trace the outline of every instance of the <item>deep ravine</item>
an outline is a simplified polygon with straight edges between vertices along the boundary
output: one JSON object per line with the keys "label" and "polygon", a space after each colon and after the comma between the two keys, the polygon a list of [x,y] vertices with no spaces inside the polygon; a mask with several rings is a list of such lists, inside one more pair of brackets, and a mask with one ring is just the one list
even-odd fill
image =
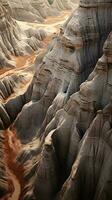
{"label": "deep ravine", "polygon": [[[17,138],[15,132],[9,128],[9,129],[5,130],[4,133],[5,140],[4,143],[4,155],[6,170],[7,175],[8,179],[9,190],[8,194],[4,196],[1,200],[22,200],[22,199],[24,195],[24,188],[25,184],[24,179],[24,170],[22,166],[18,163],[16,159],[19,152],[23,147],[22,146],[20,142]],[[23,83],[18,85],[18,86],[10,96],[2,101],[2,103],[6,103],[7,102],[11,99],[25,92],[33,76],[33,73],[29,68],[34,64],[36,57],[39,54],[34,53],[34,54],[26,56],[12,57],[15,63],[16,68],[5,68],[1,70],[0,71],[0,78],[3,79],[8,76],[10,76],[13,74],[19,74],[21,75],[27,72],[25,70],[29,69],[27,74],[28,78],[28,81],[25,80],[25,84]],[[59,31],[59,27],[63,24],[68,17],[70,13],[70,11],[64,11],[58,16],[53,18],[49,17],[47,18],[44,24],[29,23],[23,22],[18,22],[20,26],[24,26],[24,29],[32,26],[36,28],[43,28],[48,32],[48,36],[45,39],[43,43],[44,47],[41,51],[46,49],[52,38],[54,34],[55,33]]]}
{"label": "deep ravine", "polygon": [[[25,47],[28,43],[28,48],[32,47],[33,51],[29,52],[29,59],[25,56],[21,57],[21,48],[17,42],[17,50],[11,36],[10,38],[14,51],[14,64],[11,65],[10,61],[4,62],[0,61],[4,69],[7,63],[11,70],[4,72],[0,75],[1,80],[1,90],[0,99],[1,103],[0,112],[0,124],[1,128],[0,143],[0,153],[1,161],[0,165],[1,183],[0,194],[3,200],[72,200],[112,200],[112,136],[112,31],[112,2],[109,0],[80,0],[78,8],[74,11],[66,21],[67,13],[63,14],[63,18],[58,17],[57,19],[51,17],[47,18],[43,24],[30,23],[26,22],[19,22],[20,27],[24,26],[24,30],[26,40]],[[58,2],[67,2],[71,0],[55,0]],[[13,33],[8,25],[8,33]],[[4,21],[5,11],[2,20],[4,26]],[[38,32],[38,27],[43,29]],[[33,32],[32,27],[37,30]],[[21,43],[24,37],[22,35],[21,39]],[[21,34],[17,32],[18,37]]]}

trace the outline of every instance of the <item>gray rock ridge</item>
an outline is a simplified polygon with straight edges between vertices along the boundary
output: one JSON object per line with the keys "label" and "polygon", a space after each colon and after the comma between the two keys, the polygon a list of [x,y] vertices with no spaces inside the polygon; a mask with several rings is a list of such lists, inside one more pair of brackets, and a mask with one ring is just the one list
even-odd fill
{"label": "gray rock ridge", "polygon": [[[36,113],[36,109],[31,110],[32,105],[37,108],[40,104],[38,101],[42,102],[41,97],[46,96],[48,84],[48,91],[50,82],[54,82],[57,78],[61,84],[53,87],[58,87],[57,92],[54,97],[60,92],[64,95],[65,93],[65,103],[69,99],[72,94],[78,91],[81,83],[86,80],[88,76],[93,69],[98,59],[101,55],[104,42],[106,38],[111,30],[112,25],[110,21],[107,16],[112,17],[112,13],[110,8],[104,8],[107,15],[103,15],[103,10],[93,8],[91,13],[91,9],[81,8],[80,7],[75,11],[74,11],[72,15],[64,26],[63,31],[61,28],[61,33],[55,37],[49,47],[47,52],[42,61],[40,65],[40,71],[38,66],[37,71],[35,75],[35,79],[33,87],[32,96],[31,101],[32,103],[25,106],[25,110],[23,107],[23,112],[20,113],[19,118],[16,119],[15,126],[17,129],[17,133],[21,139],[25,132],[25,126],[28,131],[28,135],[33,137],[36,133],[40,129],[44,119],[38,124],[40,118],[41,112],[38,118],[34,117],[31,127],[28,122],[30,120],[26,118],[24,125],[21,122],[22,116],[25,116],[25,112],[29,112],[31,116],[36,115],[38,116],[38,110]],[[51,98],[49,92],[47,95]],[[86,17],[89,15],[91,16],[90,18]],[[102,18],[100,17],[102,12]],[[50,73],[52,75],[46,75]],[[31,128],[34,126],[36,128]],[[37,101],[37,103],[34,102]]]}
{"label": "gray rock ridge", "polygon": [[[84,81],[87,77],[92,69],[98,58],[102,52],[102,45],[106,36],[111,28],[111,20],[108,20],[107,16],[111,19],[111,15],[110,8],[105,8],[108,15],[104,15],[103,16],[102,21],[104,20],[104,23],[102,23],[100,18],[89,18],[90,21],[86,20],[87,19],[87,13],[91,14],[90,9],[85,12],[85,8],[78,8],[72,15],[69,19],[64,27],[64,33],[62,32],[54,39],[48,50],[48,52],[44,58],[41,67],[44,72],[48,71],[48,74],[53,74],[52,79],[57,78],[61,80],[63,79],[62,84],[58,89],[67,94],[67,99],[72,94],[78,90],[80,83]],[[47,74],[45,74],[46,79],[45,83],[41,83],[39,88],[40,81],[36,81],[40,78],[35,79],[33,87],[32,100],[39,100],[44,93],[47,85],[49,81],[47,81]],[[101,11],[103,14],[102,7],[100,13],[98,9],[92,8],[95,14],[97,11],[97,16],[100,16]],[[37,69],[37,77],[44,76],[39,74]],[[90,28],[88,24],[91,24]],[[89,50],[91,46],[91,52]],[[41,92],[37,91],[41,89]],[[40,88],[43,84],[42,89]],[[82,29],[82,32],[79,31]],[[90,52],[90,55],[87,53]],[[99,31],[97,34],[97,30]],[[106,20],[107,24],[105,22]]]}
{"label": "gray rock ridge", "polygon": [[[79,84],[85,80],[88,76],[90,72],[95,65],[99,57],[101,56],[102,52],[102,45],[104,42],[107,36],[111,30],[111,23],[110,21],[108,25],[104,23],[100,23],[100,14],[104,12],[101,10],[97,12],[98,18],[92,16],[88,19],[87,15],[91,15],[91,8],[90,10],[83,8],[79,8],[74,12],[71,17],[67,22],[61,35],[57,38],[53,44],[53,45],[46,55],[43,60],[46,68],[51,68],[51,65],[55,75],[55,64],[57,69],[63,68],[67,69],[69,68],[73,73],[74,78],[75,80],[75,76],[79,75]],[[96,10],[93,8],[92,10],[95,16]],[[111,19],[111,12],[106,11],[109,15]],[[89,56],[89,48],[91,48],[91,52]],[[107,27],[108,31],[104,29],[106,29],[105,25],[109,26]],[[104,21],[108,21],[105,17]],[[105,36],[106,31],[109,32]],[[77,82],[77,77],[76,80]],[[75,85],[78,83],[74,84]]]}
{"label": "gray rock ridge", "polygon": [[[27,2],[24,0],[8,0],[8,2],[11,8],[12,12],[12,16],[16,19],[22,21],[37,22],[41,22],[42,24],[46,18],[46,17],[50,16],[54,16],[59,14],[60,9],[57,9],[57,6],[53,7],[55,6],[49,4],[48,0],[28,0]],[[68,0],[64,2],[63,0],[59,0],[59,4],[63,5],[62,9],[60,10],[72,9],[73,5],[75,5],[69,0],[68,2]],[[69,6],[70,3],[72,6]],[[59,8],[61,7],[59,6],[58,6]]]}
{"label": "gray rock ridge", "polygon": [[[110,153],[108,158],[108,148],[110,149],[109,152],[111,152],[111,142],[110,144],[107,137],[111,137],[111,133],[112,103],[110,103],[112,95],[111,88],[111,75],[112,57],[111,59],[112,51],[112,32],[105,43],[103,48],[104,54],[98,61],[95,68],[88,78],[80,87],[80,91],[73,94],[67,102],[61,109],[57,106],[56,110],[57,97],[48,110],[45,120],[40,130],[41,134],[37,135],[37,139],[26,145],[26,150],[24,150],[17,159],[25,165],[25,177],[29,184],[26,187],[24,200],[37,197],[41,200],[45,199],[45,193],[48,199],[68,199],[72,200],[75,196],[78,199],[94,199],[94,194],[96,198],[101,195],[101,200],[105,192],[105,190],[100,194],[98,188],[101,187],[102,181],[98,182],[99,179],[104,179],[103,177],[107,175],[106,179],[104,181],[104,187],[106,188],[107,196],[109,195],[109,200],[112,198],[111,192],[110,191],[111,183],[108,185],[107,181],[111,175],[111,162],[105,165],[104,173],[98,178],[99,174],[98,170],[103,169],[102,164],[104,156],[109,159],[111,158],[111,153]],[[45,192],[43,183],[47,182],[48,186]],[[71,171],[71,175],[66,182],[66,179]],[[99,120],[99,113],[103,113],[100,118],[102,120]],[[98,116],[96,116],[99,109],[103,109],[103,111],[98,112]],[[57,197],[57,191],[62,190]],[[49,174],[53,168],[53,175]],[[54,157],[56,157],[54,170]],[[97,189],[95,190],[96,184],[99,184]],[[90,166],[90,174],[88,170],[88,166]],[[65,182],[65,183],[61,190],[61,185]],[[103,142],[104,137],[106,138],[106,142]],[[99,160],[100,154],[102,162]],[[55,153],[53,158],[50,156]],[[109,168],[109,173],[105,174],[108,170]],[[58,96],[60,102],[61,97]],[[96,156],[98,151],[98,157]],[[85,179],[86,183],[84,184]]]}
{"label": "gray rock ridge", "polygon": [[[73,8],[75,2],[73,2],[69,0],[54,0],[52,6],[53,8],[60,11],[61,10],[69,9],[67,10],[69,10]],[[77,1],[77,3],[78,3],[78,2]]]}
{"label": "gray rock ridge", "polygon": [[19,20],[32,22],[33,21],[38,21],[43,22],[44,20],[43,18],[36,9],[32,6],[31,5],[31,1],[29,0],[27,2],[24,0],[16,1],[18,0],[10,0],[9,3],[12,10],[12,15],[15,19]]}
{"label": "gray rock ridge", "polygon": [[[37,71],[35,74],[33,84],[33,89],[30,93],[32,98],[25,102],[32,101],[37,101],[37,103],[32,103],[28,106],[21,112],[20,116],[26,112],[33,106],[37,106],[39,100],[43,102],[41,99],[42,95],[46,96],[47,92],[47,86],[49,88],[50,81],[53,82],[58,79],[58,82],[62,82],[59,85],[55,86],[57,91],[51,101],[51,104],[54,97],[61,91],[64,96],[65,94],[65,103],[69,99],[70,95],[78,91],[80,85],[87,77],[92,70],[102,52],[102,47],[105,39],[112,26],[111,21],[107,18],[111,19],[111,8],[104,8],[107,15],[103,15],[102,20],[100,17],[101,13],[103,14],[103,10],[92,8],[95,17],[97,12],[97,18],[92,16],[92,18],[87,19],[87,14],[91,16],[91,8],[85,12],[86,8],[79,8],[75,11],[74,11],[72,15],[64,26],[64,28],[61,32],[60,35],[55,37],[48,49],[47,53],[38,65],[37,67]],[[33,137],[36,133],[37,129],[40,129],[44,119],[42,116],[42,121],[37,127],[37,121],[35,119],[33,124],[35,128],[33,132]],[[30,132],[29,136],[33,130],[27,127],[29,124],[27,118],[25,122],[27,128]],[[21,104],[21,98],[24,99],[21,95],[21,97],[16,98],[20,100],[20,108],[25,104]],[[19,117],[16,121],[18,128],[22,121],[19,122]],[[21,135],[23,134],[22,128],[18,134]],[[50,105],[49,105],[44,113],[46,115],[47,110]],[[47,98],[45,97],[45,101],[47,102]],[[10,102],[15,102],[15,99]],[[22,109],[17,108],[18,111]],[[44,81],[42,80],[44,76]],[[30,114],[34,112],[32,111]],[[30,32],[26,33],[29,34]],[[36,113],[36,108],[35,111]]]}
{"label": "gray rock ridge", "polygon": [[97,2],[96,0],[92,0],[88,1],[87,0],[83,1],[85,0],[80,0],[79,6],[80,5],[82,7],[87,7],[85,8],[89,7],[87,8],[91,7],[89,8],[94,7],[111,7],[111,2],[112,4],[111,0],[107,0],[103,1],[102,0]]}
{"label": "gray rock ridge", "polygon": [[31,30],[27,30],[27,33],[31,32],[29,33],[31,34],[27,36],[27,34],[21,30],[19,26],[15,20],[11,17],[10,13],[5,7],[0,4],[0,68],[7,67],[15,67],[15,63],[12,60],[12,59],[11,55],[18,56],[26,55],[31,54],[35,51],[39,49],[42,45],[42,40],[45,38],[46,34],[43,30],[37,30],[33,29]]}
{"label": "gray rock ridge", "polygon": [[18,84],[22,84],[20,85],[27,83],[29,81],[29,77],[27,77],[23,74],[24,75],[18,74],[19,75],[14,74],[13,75],[7,76],[0,80],[0,101],[2,102],[8,98],[15,90],[18,86]]}
{"label": "gray rock ridge", "polygon": [[[17,115],[21,110],[24,104],[28,102],[30,94],[30,91],[31,85],[30,85],[32,81],[32,76],[29,72],[27,75],[25,71],[22,71],[22,74],[17,74],[19,75],[14,74],[6,77],[2,79],[1,78],[0,85],[0,101],[1,99],[0,108],[0,129],[3,130],[9,127],[12,122],[14,121],[17,116]],[[28,94],[27,96],[27,92],[18,96],[17,94],[17,97],[13,97],[13,95],[11,99],[11,95],[12,95],[18,91],[18,86],[19,88],[20,86],[22,91],[22,88],[25,85],[25,83],[28,89]],[[9,101],[8,99],[9,97]],[[7,98],[7,102],[6,100]]]}
{"label": "gray rock ridge", "polygon": [[79,151],[76,159],[72,167],[72,170],[70,175],[68,179],[65,184],[64,184],[60,193],[60,197],[58,199],[64,200],[71,199],[69,200],[77,199],[106,199],[110,200],[112,198],[111,189],[111,181],[112,177],[111,166],[112,155],[111,150],[112,124],[112,102],[105,107],[103,111],[102,110],[98,111],[98,113],[96,117],[93,121],[89,129],[87,130],[80,146],[80,150]]}
{"label": "gray rock ridge", "polygon": [[[102,165],[103,158],[108,158],[108,151],[111,160],[111,149],[108,145],[102,144],[102,137],[109,131],[111,137],[111,104],[104,108],[110,101],[112,94],[111,82],[112,52],[112,34],[110,34],[105,44],[104,42],[112,28],[111,20],[111,7],[87,8],[82,6],[75,11],[61,30],[60,35],[56,36],[50,45],[45,56],[43,56],[36,62],[37,66],[35,75],[31,84],[25,94],[19,96],[3,105],[1,117],[4,110],[8,116],[9,126],[14,120],[13,127],[15,129],[18,137],[22,143],[26,145],[20,155],[18,155],[18,160],[24,165],[25,171],[24,177],[27,181],[25,188],[25,193],[24,200],[29,200],[38,198],[39,200],[68,199],[75,199],[75,195],[79,200],[85,197],[89,200],[106,198],[101,187],[102,180],[105,178],[103,185],[107,192],[109,200],[112,198],[109,187],[112,186],[107,184],[109,175],[111,178],[111,163]],[[105,108],[102,112],[107,113],[102,116],[100,121],[97,115],[97,110]],[[103,153],[101,147],[98,140],[94,149],[94,139],[101,137],[101,143],[103,146]],[[97,157],[97,151],[99,147],[101,155],[101,163]],[[99,169],[104,166],[104,175],[99,176]],[[84,155],[89,151],[94,156],[85,163],[90,154]],[[93,146],[91,148],[91,142],[86,143],[86,139],[90,135]],[[92,181],[87,170],[90,164],[90,173],[92,173]],[[94,127],[98,126],[99,133],[96,129],[92,132],[91,127],[96,128]],[[82,197],[79,190],[81,186],[81,192],[86,196]],[[1,120],[4,127],[6,120]],[[96,164],[96,170],[94,175],[94,164]],[[96,183],[98,184],[97,192],[95,189]],[[102,56],[103,43],[104,45],[104,53]],[[82,149],[84,157],[81,157]],[[103,125],[99,127],[101,121]],[[86,179],[86,185],[83,184]],[[106,117],[106,121],[102,119]],[[101,182],[98,182],[98,178]]]}

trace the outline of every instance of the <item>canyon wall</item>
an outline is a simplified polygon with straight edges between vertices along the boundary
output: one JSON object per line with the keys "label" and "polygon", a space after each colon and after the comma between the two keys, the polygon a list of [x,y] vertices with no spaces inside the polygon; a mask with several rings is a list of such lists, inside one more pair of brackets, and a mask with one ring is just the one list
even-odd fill
{"label": "canyon wall", "polygon": [[15,132],[18,138],[24,146],[17,158],[17,162],[24,166],[24,179],[26,183],[24,190],[24,200],[38,199],[41,200],[74,200],[72,199],[83,200],[85,199],[90,200],[112,200],[111,187],[111,178],[112,174],[111,169],[111,161],[112,157],[111,146],[112,118],[112,99],[111,101],[112,91],[112,33],[110,33],[112,29],[112,1],[80,0],[79,6],[60,29],[60,33],[56,35],[48,47],[47,51],[39,55],[35,63],[35,73],[33,79],[25,93],[14,98],[1,105],[0,118],[0,129],[7,129],[11,124],[11,131]]}
{"label": "canyon wall", "polygon": [[28,29],[25,34],[25,32],[23,32],[15,20],[11,17],[9,9],[8,10],[4,7],[6,7],[6,3],[5,6],[0,5],[0,51],[0,68],[9,67],[14,67],[15,65],[11,56],[21,56],[31,54],[35,51],[39,49],[41,46],[41,41],[45,38],[46,34],[43,30],[40,30]]}
{"label": "canyon wall", "polygon": [[[8,2],[10,6],[12,13],[12,15],[15,19],[23,21],[32,22],[38,22],[43,23],[46,18],[46,17],[50,16],[54,16],[59,14],[59,11],[68,9],[72,9],[73,7],[73,2],[70,1],[72,0],[54,0],[53,5],[52,5],[47,1],[49,0],[28,0],[26,3],[26,0],[8,0]],[[3,2],[5,1],[6,3],[6,0],[2,0]]]}
{"label": "canyon wall", "polygon": [[[112,32],[108,38],[104,46],[104,54],[98,61],[93,71],[85,82],[81,84],[79,91],[71,95],[70,99],[64,105],[65,95],[61,93],[57,95],[52,104],[49,108],[43,123],[37,134],[35,141],[33,141],[26,145],[18,157],[18,161],[25,165],[25,178],[28,184],[25,190],[25,195],[24,199],[38,198],[41,199],[61,199],[65,200],[70,199],[92,199],[96,198],[102,199],[105,194],[105,199],[111,199],[112,197],[110,187],[111,189],[111,159],[112,155],[111,151],[111,147],[112,111],[112,105],[111,101],[112,91],[112,83],[111,85],[112,77],[111,71],[112,61]],[[25,135],[23,135],[22,140],[25,139]],[[104,108],[104,111],[100,110]],[[40,114],[39,111],[37,116]],[[108,160],[108,163],[105,161]]]}
{"label": "canyon wall", "polygon": [[[72,94],[78,91],[81,83],[85,81],[90,73],[93,69],[98,59],[101,55],[104,42],[111,30],[111,20],[112,16],[111,7],[105,6],[102,10],[102,5],[101,8],[97,9],[93,7],[89,9],[84,7],[80,7],[75,11],[73,12],[71,16],[60,30],[60,34],[56,36],[52,42],[49,46],[46,54],[40,63],[39,62],[35,63],[37,70],[34,76],[33,83],[33,88],[31,92],[31,96],[30,103],[23,107],[22,111],[16,120],[15,125],[18,135],[21,139],[24,143],[26,138],[28,141],[28,137],[33,138],[41,127],[45,117],[47,111],[52,102],[57,95],[61,94],[65,104]],[[33,120],[29,125],[29,116]],[[106,14],[104,16],[104,8]],[[21,122],[24,118],[24,123]],[[7,108],[7,114],[8,112],[8,106]],[[29,112],[29,115],[25,114]]]}

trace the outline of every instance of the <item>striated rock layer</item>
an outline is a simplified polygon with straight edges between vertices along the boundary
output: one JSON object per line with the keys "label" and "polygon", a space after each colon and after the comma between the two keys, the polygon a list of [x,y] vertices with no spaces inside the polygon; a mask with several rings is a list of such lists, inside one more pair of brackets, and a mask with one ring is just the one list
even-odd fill
{"label": "striated rock layer", "polygon": [[75,161],[72,167],[72,170],[70,175],[68,179],[62,188],[58,199],[64,200],[85,199],[89,200],[92,199],[100,199],[111,200],[112,198],[111,188],[112,172],[111,170],[112,166],[111,167],[112,163],[111,161],[112,157],[111,147],[112,143],[111,139],[112,135],[112,102],[107,106],[105,107],[103,111],[98,111],[98,113],[96,117],[93,121],[90,127],[86,132],[84,137],[81,142],[80,148]]}
{"label": "striated rock layer", "polygon": [[4,146],[4,140],[5,142],[4,136],[2,131],[0,131],[0,198],[4,197],[2,196],[9,192],[8,183],[8,176],[6,172],[5,159],[4,151],[5,153]]}
{"label": "striated rock layer", "polygon": [[54,0],[52,6],[53,8],[59,10],[59,11],[62,10],[68,9],[72,9],[73,5],[74,2],[75,4],[75,0],[72,4],[71,0]]}
{"label": "striated rock layer", "polygon": [[[48,110],[44,121],[38,133],[37,138],[25,147],[18,158],[18,160],[24,164],[26,170],[25,175],[25,179],[27,180],[28,184],[25,191],[26,193],[24,199],[39,198],[40,200],[46,199],[73,199],[92,199],[96,198],[102,199],[104,194],[105,198],[110,200],[112,196],[109,182],[111,182],[111,146],[112,112],[112,103],[108,104],[112,96],[111,74],[112,58],[112,32],[108,38],[104,46],[104,55],[99,60],[95,68],[86,81],[80,86],[80,90],[72,95],[66,104],[63,107],[63,100],[64,96],[60,94],[57,96]],[[104,108],[104,111],[98,112],[98,116],[95,118],[97,110],[101,109]],[[105,159],[110,161],[106,163]],[[67,181],[65,179],[69,176]],[[99,173],[102,168],[101,174]]]}
{"label": "striated rock layer", "polygon": [[[112,105],[111,101],[112,91],[112,33],[110,33],[112,29],[112,1],[89,1],[81,0],[78,9],[72,13],[72,14],[60,30],[60,34],[55,36],[47,51],[39,55],[35,63],[36,71],[32,81],[27,90],[24,94],[12,99],[1,105],[1,110],[0,115],[1,119],[0,124],[1,129],[5,129],[13,123],[11,130],[16,132],[17,136],[24,145],[23,149],[18,156],[17,161],[23,165],[25,170],[24,177],[27,183],[24,189],[24,200],[38,199],[41,200],[71,200],[75,199],[79,200],[88,199],[107,200],[112,200],[111,187],[111,140],[112,118]],[[98,110],[104,110],[99,112],[97,113]]]}
{"label": "striated rock layer", "polygon": [[[99,57],[101,56],[103,44],[106,38],[111,30],[112,26],[111,20],[112,16],[111,8],[107,6],[108,7],[102,8],[102,5],[101,8],[97,9],[93,7],[89,9],[84,7],[79,7],[70,17],[62,28],[59,35],[56,36],[50,45],[45,56],[41,59],[36,61],[36,72],[32,83],[33,87],[30,91],[31,98],[29,99],[30,103],[24,106],[21,113],[16,120],[15,125],[16,130],[19,137],[21,138],[22,142],[33,138],[41,127],[48,109],[55,97],[61,93],[62,98],[65,103],[69,99],[71,95],[79,90],[79,87],[82,82],[85,81],[88,76],[93,69]],[[29,117],[33,120],[31,122],[29,125]],[[106,15],[103,14],[105,8]],[[7,114],[9,112],[7,106]],[[28,116],[27,113],[31,113]],[[22,122],[24,119],[24,123]]]}
{"label": "striated rock layer", "polygon": [[4,6],[0,5],[0,68],[7,67],[14,67],[16,63],[12,62],[12,58],[11,55],[19,56],[23,55],[27,55],[33,53],[34,51],[39,49],[40,46],[41,48],[41,41],[45,38],[46,34],[43,30],[34,30],[36,29],[27,30],[27,33],[31,32],[28,35],[28,36],[23,32],[22,31],[14,19],[12,19],[12,18],[9,11]]}
{"label": "striated rock layer", "polygon": [[[8,0],[9,4],[11,8],[13,17],[18,20],[30,22],[34,22],[34,21],[43,23],[45,19],[48,16],[53,16],[58,15],[61,7],[61,10],[72,9],[73,5],[73,1],[72,3],[71,0],[67,1],[59,0],[59,2],[57,3],[53,3],[53,5],[51,5],[48,0],[28,0],[26,3],[26,0]],[[52,6],[54,5],[58,5],[56,6]],[[5,0],[1,0],[3,1]]]}
{"label": "striated rock layer", "polygon": [[[18,0],[12,0],[8,1],[12,10],[12,14],[14,18],[18,20],[27,21],[31,22],[36,20],[37,21],[43,22],[43,18],[35,8],[31,5],[31,1],[29,0],[27,2],[24,0],[16,1]],[[40,10],[40,6],[38,9]],[[41,2],[42,4],[42,1]]]}

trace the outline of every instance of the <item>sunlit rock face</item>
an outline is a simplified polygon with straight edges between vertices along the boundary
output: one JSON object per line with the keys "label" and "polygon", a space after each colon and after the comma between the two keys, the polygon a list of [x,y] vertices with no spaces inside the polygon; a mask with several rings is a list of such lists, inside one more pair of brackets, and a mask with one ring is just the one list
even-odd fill
{"label": "sunlit rock face", "polygon": [[58,10],[61,11],[59,10],[71,9],[73,6],[74,1],[72,4],[71,0],[54,0],[52,6],[53,8]]}
{"label": "sunlit rock face", "polygon": [[[0,113],[1,121],[1,129],[5,129],[12,123],[12,130],[14,130],[24,147],[18,156],[17,160],[25,167],[24,179],[26,180],[24,200],[38,199],[41,200],[70,200],[75,199],[80,200],[84,199],[91,200],[97,199],[102,200],[112,199],[112,194],[110,193],[111,175],[111,147],[109,142],[107,142],[107,138],[111,141],[112,116],[110,100],[112,95],[112,86],[111,82],[112,72],[111,68],[112,64],[112,33],[110,33],[112,28],[112,4],[108,3],[98,3],[99,1],[94,2],[80,1],[80,6],[69,18],[60,31],[60,34],[55,36],[52,42],[49,46],[47,52],[41,54],[37,59],[35,63],[36,71],[33,79],[26,92],[22,95],[12,99],[3,105]],[[6,120],[2,117],[5,114],[9,118],[8,125],[5,124]],[[99,109],[103,110],[101,115],[96,116]],[[90,170],[87,169],[90,165]],[[104,160],[108,160],[108,163]]]}
{"label": "sunlit rock face", "polygon": [[[64,102],[66,102],[72,94],[78,91],[81,83],[86,80],[88,76],[93,69],[98,59],[102,53],[103,44],[106,38],[111,30],[112,26],[111,20],[112,14],[110,7],[106,6],[102,9],[102,5],[101,8],[97,9],[93,7],[89,9],[84,7],[79,7],[71,16],[62,28],[59,35],[57,35],[49,46],[48,50],[41,63],[40,64],[36,63],[37,67],[37,71],[34,77],[33,88],[32,94],[31,103],[25,106],[20,114],[16,120],[15,125],[17,132],[18,136],[22,139],[22,142],[25,142],[25,133],[26,135],[26,140],[33,138],[40,129],[45,117],[47,111],[50,105],[58,93],[62,93],[64,97]],[[52,84],[54,94],[47,91]],[[29,116],[32,120],[29,125]],[[103,14],[105,8],[106,15]],[[58,83],[53,85],[55,81]],[[22,123],[22,119],[24,119],[24,123]],[[28,115],[24,113],[31,113]],[[43,100],[41,99],[46,98]]]}
{"label": "sunlit rock face", "polygon": [[[3,1],[3,5],[0,5],[0,68],[7,67],[14,67],[15,65],[15,64],[12,60],[12,59],[11,55],[16,56],[27,55],[32,53],[40,47],[41,40],[43,40],[46,35],[43,30],[35,30],[31,29],[30,31],[30,35],[27,36],[20,28],[17,23],[13,18],[12,20],[11,14],[8,8],[8,4],[6,5]],[[27,33],[29,33],[29,30],[27,30]],[[40,34],[40,38],[39,36]],[[41,36],[42,34],[42,38]]]}
{"label": "sunlit rock face", "polygon": [[12,14],[14,18],[18,20],[27,21],[31,22],[36,20],[42,22],[43,20],[42,16],[38,14],[40,13],[36,10],[36,9],[32,7],[30,3],[32,2],[29,0],[27,2],[24,0],[19,0],[21,1],[15,0],[10,0],[8,1],[12,10]]}
{"label": "sunlit rock face", "polygon": [[[0,68],[7,65],[10,66],[10,65],[13,66],[13,64],[9,61],[10,59],[10,53],[14,54],[15,52],[15,54],[19,51],[15,48],[17,48],[17,38],[19,41],[18,35],[17,37],[17,32],[18,28],[15,28],[15,23],[11,18],[9,14],[5,8],[1,4],[0,7],[0,50],[1,48],[0,55]],[[10,26],[10,25],[12,26],[12,31]]]}
{"label": "sunlit rock face", "polygon": [[[112,60],[112,33],[111,33],[104,45],[104,54],[98,61],[93,71],[85,82],[80,85],[80,90],[72,95],[65,105],[64,102],[64,94],[58,93],[52,104],[47,111],[45,119],[38,133],[37,138],[26,146],[17,159],[25,165],[25,178],[29,184],[26,187],[24,199],[27,200],[39,197],[40,200],[49,199],[66,200],[70,199],[71,200],[75,198],[79,199],[92,199],[96,198],[102,199],[104,195],[110,200],[111,200],[112,196],[110,188],[111,176],[111,159],[112,155],[111,150],[112,108],[111,95],[112,97],[112,87],[111,80],[112,76],[111,72]],[[103,111],[99,111],[97,116],[98,109],[103,109]],[[105,163],[107,159],[109,163]]]}
{"label": "sunlit rock face", "polygon": [[43,18],[43,20],[48,16],[55,15],[59,14],[55,11],[57,10],[52,10],[52,8],[49,3],[48,0],[37,0],[39,1],[35,0],[30,0],[31,4],[33,7],[34,8],[38,11],[38,15],[42,17],[40,18]]}
{"label": "sunlit rock face", "polygon": [[[25,85],[29,84],[31,79],[32,79],[32,73],[30,73],[26,70],[21,70],[19,73],[15,74],[11,74],[7,76],[0,79],[0,102],[4,103],[5,104],[8,100],[8,99],[10,96],[18,91],[18,87],[20,87],[22,91],[22,87]],[[1,116],[0,125],[0,129],[5,129],[3,128],[9,127],[9,124],[10,126],[12,120],[11,119],[9,115],[8,117],[6,110],[4,109],[4,105],[0,105],[0,112]],[[10,113],[11,115],[11,110]],[[3,122],[4,120],[4,124]]]}
{"label": "sunlit rock face", "polygon": [[[12,14],[15,19],[30,22],[44,22],[45,18],[48,16],[54,16],[60,13],[58,12],[60,9],[56,9],[59,7],[63,10],[70,9],[72,9],[73,5],[74,4],[70,2],[72,1],[64,0],[59,0],[59,2],[57,3],[53,3],[53,5],[50,4],[48,0],[28,0],[26,3],[26,0],[8,0],[9,3],[12,10]],[[69,5],[70,3],[71,5],[71,6]],[[60,5],[61,5],[62,5],[61,8]],[[52,6],[55,5],[57,6]],[[59,3],[59,6],[58,5]]]}

